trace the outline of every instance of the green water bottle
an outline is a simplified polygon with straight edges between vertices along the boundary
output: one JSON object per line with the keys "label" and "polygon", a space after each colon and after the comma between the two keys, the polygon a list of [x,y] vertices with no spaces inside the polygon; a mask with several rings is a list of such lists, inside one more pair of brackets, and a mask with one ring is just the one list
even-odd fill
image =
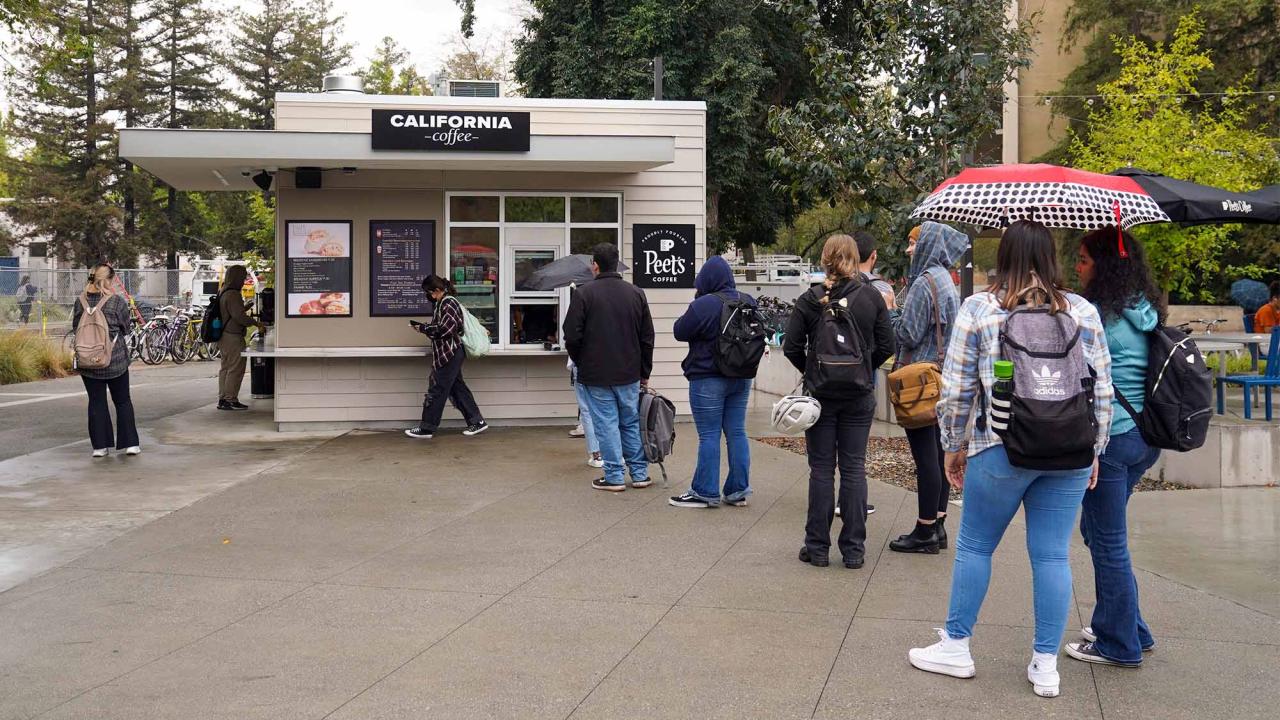
{"label": "green water bottle", "polygon": [[998,433],[1007,432],[1011,413],[1011,408],[1014,386],[1014,363],[1004,360],[998,360],[994,365],[995,382],[992,394],[991,423],[992,429]]}

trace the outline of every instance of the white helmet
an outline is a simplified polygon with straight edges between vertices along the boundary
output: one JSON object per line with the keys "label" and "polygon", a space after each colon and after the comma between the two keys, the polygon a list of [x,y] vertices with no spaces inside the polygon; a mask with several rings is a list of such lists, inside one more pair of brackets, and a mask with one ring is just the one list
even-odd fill
{"label": "white helmet", "polygon": [[771,422],[774,429],[779,433],[790,436],[797,436],[802,434],[817,422],[821,414],[821,404],[814,398],[801,395],[787,395],[773,405]]}

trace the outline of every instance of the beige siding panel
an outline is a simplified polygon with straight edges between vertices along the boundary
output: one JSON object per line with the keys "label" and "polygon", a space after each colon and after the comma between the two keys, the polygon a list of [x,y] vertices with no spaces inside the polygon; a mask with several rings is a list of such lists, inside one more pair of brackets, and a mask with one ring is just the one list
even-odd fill
{"label": "beige siding panel", "polygon": [[648,202],[662,201],[695,202],[705,206],[705,198],[700,185],[665,185],[661,186],[635,186],[623,188],[626,201],[631,202],[643,201]]}
{"label": "beige siding panel", "polygon": [[704,200],[698,199],[679,201],[649,201],[635,200],[627,196],[624,211],[628,217],[633,216],[688,216],[694,218],[705,218],[706,206]]}
{"label": "beige siding panel", "polygon": [[[317,409],[311,408],[276,409],[275,418],[276,423],[330,422],[358,424],[362,422],[403,422],[407,425],[420,419],[421,403],[415,406],[391,407],[341,407]],[[571,419],[577,417],[578,407],[575,402],[537,407],[517,405],[494,405],[482,408],[485,418],[494,423],[504,420],[531,420],[543,418],[560,418]],[[459,420],[462,416],[450,405],[443,414],[444,420]]]}
{"label": "beige siding panel", "polygon": [[[319,394],[291,394],[277,398],[276,406],[281,409],[348,407],[417,407],[421,409],[423,398],[422,393],[400,393],[384,394],[368,393],[336,396],[328,392]],[[506,406],[517,405],[537,406],[561,403],[576,403],[575,395],[566,382],[564,392],[520,392],[472,389],[477,403],[483,411],[486,406],[502,405]],[[334,402],[340,398],[343,402]]]}
{"label": "beige siding panel", "polygon": [[[284,387],[288,395],[325,393],[337,396],[368,393],[375,394],[415,394],[420,397],[427,390],[429,372],[425,363],[419,372],[398,377],[372,378],[367,374],[360,380],[338,384],[312,380],[299,380],[291,378]],[[498,391],[559,391],[568,386],[568,373],[566,369],[559,377],[507,378],[478,378],[469,372],[464,373],[469,387],[475,390]]]}

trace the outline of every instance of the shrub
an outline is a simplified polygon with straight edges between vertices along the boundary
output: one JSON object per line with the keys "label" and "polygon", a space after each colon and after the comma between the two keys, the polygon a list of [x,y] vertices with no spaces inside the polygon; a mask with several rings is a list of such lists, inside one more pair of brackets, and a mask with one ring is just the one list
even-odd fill
{"label": "shrub", "polygon": [[27,382],[41,379],[66,377],[72,368],[72,356],[57,342],[28,331],[0,331],[0,385]]}

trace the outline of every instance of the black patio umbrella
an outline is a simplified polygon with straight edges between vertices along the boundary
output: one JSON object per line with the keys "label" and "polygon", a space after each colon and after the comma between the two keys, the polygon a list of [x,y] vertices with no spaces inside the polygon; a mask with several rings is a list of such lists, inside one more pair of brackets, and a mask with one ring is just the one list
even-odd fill
{"label": "black patio umbrella", "polygon": [[1269,186],[1249,193],[1237,193],[1210,186],[1175,179],[1161,174],[1130,167],[1113,171],[1111,175],[1131,178],[1156,202],[1172,222],[1187,224],[1227,224],[1231,223],[1280,224],[1280,185]]}
{"label": "black patio umbrella", "polygon": [[[593,262],[592,256],[587,254],[572,254],[560,258],[542,267],[534,272],[515,289],[531,291],[545,291],[566,287],[573,284],[582,284],[593,279],[591,267]],[[618,272],[626,270],[627,266],[619,261]]]}

